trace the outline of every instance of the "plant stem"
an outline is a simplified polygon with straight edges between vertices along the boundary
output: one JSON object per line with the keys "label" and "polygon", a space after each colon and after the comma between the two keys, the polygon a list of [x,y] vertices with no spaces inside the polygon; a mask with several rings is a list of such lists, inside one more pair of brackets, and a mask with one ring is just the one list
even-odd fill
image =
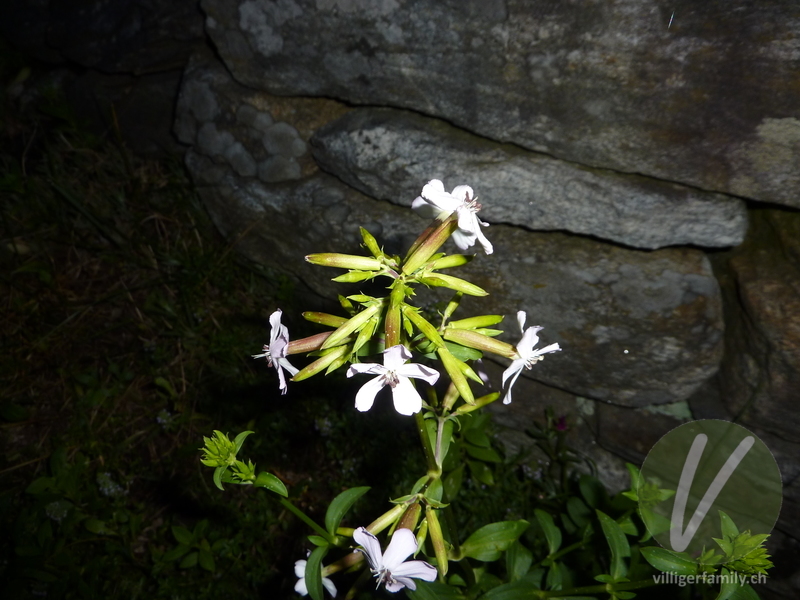
{"label": "plant stem", "polygon": [[279,501],[281,505],[291,512],[311,528],[322,537],[332,544],[335,544],[335,537],[330,534],[316,523],[301,510],[294,505],[286,498],[280,498]]}
{"label": "plant stem", "polygon": [[425,455],[428,467],[428,475],[434,479],[441,475],[441,470],[436,461],[436,456],[432,447],[427,431],[424,418],[421,411],[415,414],[415,420]]}

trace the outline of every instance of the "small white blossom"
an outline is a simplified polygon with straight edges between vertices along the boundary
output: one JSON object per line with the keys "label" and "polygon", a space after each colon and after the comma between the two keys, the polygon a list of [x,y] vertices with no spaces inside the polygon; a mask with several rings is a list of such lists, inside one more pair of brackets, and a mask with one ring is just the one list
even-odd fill
{"label": "small white blossom", "polygon": [[[305,572],[307,561],[305,560],[299,560],[295,562],[295,574],[299,579],[296,583],[294,589],[300,596],[305,596],[309,594],[305,580]],[[322,577],[322,586],[330,593],[332,597],[336,597],[337,590],[332,581],[326,577]]]}
{"label": "small white blossom", "polygon": [[279,387],[282,394],[286,394],[288,386],[283,371],[285,368],[293,377],[299,370],[291,365],[286,357],[289,343],[289,336],[287,327],[281,324],[282,311],[278,308],[270,317],[270,322],[271,328],[269,345],[263,345],[263,353],[251,356],[254,358],[266,358],[269,366],[274,366],[278,372],[279,380]]}
{"label": "small white blossom", "polygon": [[426,218],[445,218],[455,211],[458,215],[458,228],[453,234],[453,240],[462,251],[474,245],[476,241],[480,242],[486,254],[492,254],[493,246],[484,235],[481,228],[489,225],[477,218],[477,212],[481,209],[481,205],[477,203],[472,188],[466,185],[460,185],[454,188],[451,194],[446,192],[443,184],[440,180],[434,179],[424,186],[421,195],[413,201],[412,207],[417,213]]}
{"label": "small white blossom", "polygon": [[439,372],[423,365],[406,363],[413,355],[402,345],[396,345],[384,351],[384,365],[372,363],[359,363],[351,365],[347,372],[347,378],[360,373],[378,375],[362,386],[356,396],[356,408],[362,412],[369,410],[372,406],[376,395],[384,386],[389,385],[392,389],[394,405],[399,414],[411,415],[420,411],[422,407],[422,400],[409,378],[416,378],[421,379],[432,385],[438,380]]}
{"label": "small white blossom", "polygon": [[427,562],[418,560],[406,561],[409,556],[417,550],[416,538],[410,529],[397,529],[394,533],[385,554],[382,553],[378,539],[364,528],[360,527],[354,531],[354,540],[361,545],[370,565],[370,569],[377,580],[378,587],[382,582],[388,591],[396,592],[406,587],[412,590],[417,590],[413,577],[427,581],[434,581],[438,575],[435,568]]}
{"label": "small white blossom", "polygon": [[539,340],[537,333],[543,328],[540,326],[534,326],[524,329],[526,314],[524,311],[518,311],[517,318],[523,335],[516,347],[518,356],[504,372],[502,378],[502,384],[505,389],[506,383],[509,379],[508,390],[503,400],[504,405],[511,403],[511,388],[514,384],[524,368],[531,369],[534,364],[543,359],[544,354],[562,350],[558,343],[552,344],[540,349],[534,349]]}

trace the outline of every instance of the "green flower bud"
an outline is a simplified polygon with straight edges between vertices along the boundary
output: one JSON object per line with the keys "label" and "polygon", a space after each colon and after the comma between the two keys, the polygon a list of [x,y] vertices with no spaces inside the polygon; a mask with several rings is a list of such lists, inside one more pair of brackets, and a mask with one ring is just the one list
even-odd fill
{"label": "green flower bud", "polygon": [[306,261],[316,265],[349,269],[375,271],[383,269],[381,261],[373,257],[368,257],[335,253],[318,253],[305,256]]}
{"label": "green flower bud", "polygon": [[470,255],[454,254],[435,259],[427,266],[431,269],[434,270],[457,267],[468,263],[473,259],[475,255]]}
{"label": "green flower bud", "polygon": [[437,561],[437,569],[441,577],[444,577],[447,573],[449,567],[447,548],[435,508],[434,510],[431,506],[426,506],[426,521],[428,525],[428,531]]}
{"label": "green flower bud", "polygon": [[444,287],[473,296],[485,296],[489,294],[480,287],[463,279],[439,273],[431,273],[423,276],[416,277],[419,282],[432,287]]}
{"label": "green flower bud", "polygon": [[494,354],[508,358],[513,359],[517,356],[517,349],[512,345],[474,331],[449,327],[444,330],[444,339],[467,347],[472,348],[485,352],[490,352]]}
{"label": "green flower bud", "polygon": [[487,327],[498,323],[502,321],[504,317],[501,315],[483,315],[449,322],[449,327],[460,329],[474,329]]}
{"label": "green flower bud", "polygon": [[204,436],[204,447],[200,449],[204,454],[201,460],[202,464],[209,467],[227,467],[233,465],[236,460],[237,446],[235,442],[230,440],[227,435],[222,433],[221,431],[215,430],[211,438]]}

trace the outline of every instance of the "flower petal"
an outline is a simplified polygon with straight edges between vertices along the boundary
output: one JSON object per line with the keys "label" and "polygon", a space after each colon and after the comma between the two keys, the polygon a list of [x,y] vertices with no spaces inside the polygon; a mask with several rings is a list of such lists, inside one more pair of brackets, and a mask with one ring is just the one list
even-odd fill
{"label": "flower petal", "polygon": [[402,377],[422,379],[432,386],[437,381],[440,375],[439,372],[424,365],[413,363],[402,365],[395,370],[398,376]]}
{"label": "flower petal", "polygon": [[394,406],[398,413],[407,416],[413,415],[421,410],[422,406],[422,401],[421,397],[411,382],[407,377],[399,377],[399,381],[392,390]]}
{"label": "flower petal", "polygon": [[413,591],[417,588],[413,580],[404,577],[402,581],[397,580],[390,582],[385,583],[386,590],[394,593],[399,591],[405,587],[407,587]]}
{"label": "flower petal", "polygon": [[285,358],[280,358],[275,362],[285,369],[293,376],[300,371],[295,367]]}
{"label": "flower petal", "polygon": [[408,360],[412,358],[411,353],[404,345],[401,344],[390,347],[383,352],[384,356],[384,365],[387,370],[395,371],[400,367]]}
{"label": "flower petal", "polygon": [[357,374],[370,374],[379,375],[384,374],[387,370],[385,366],[375,363],[354,363],[348,368],[347,377],[351,377]]}
{"label": "flower petal", "polygon": [[533,356],[539,356],[548,353],[556,352],[557,351],[562,351],[558,343],[554,343],[543,348],[535,350],[533,353]]}
{"label": "flower petal", "polygon": [[294,587],[295,592],[296,592],[302,596],[308,595],[308,591],[304,577],[299,579],[296,583]]}
{"label": "flower petal", "polygon": [[392,575],[395,579],[402,578],[409,578],[411,577],[428,581],[434,581],[437,576],[437,569],[425,561],[417,560],[413,560],[402,563],[392,571]]}
{"label": "flower petal", "polygon": [[386,382],[382,376],[377,376],[363,385],[357,393],[355,401],[355,406],[360,412],[364,412],[370,409],[374,402],[375,397],[380,390],[385,386]]}
{"label": "flower petal", "polygon": [[[507,380],[514,375],[519,374],[526,365],[525,359],[521,358],[513,361],[509,367],[504,370],[502,377],[502,387],[505,387]],[[516,378],[514,376],[514,381]]]}
{"label": "flower petal", "polygon": [[[493,253],[493,247],[491,243],[485,236],[479,227],[476,231],[477,239],[483,248],[484,252],[488,255]],[[482,222],[476,218],[476,221],[482,226],[488,226],[488,224]]]}
{"label": "flower petal", "polygon": [[427,201],[441,210],[450,213],[457,209],[463,202],[445,191],[443,184],[440,180],[432,180],[424,186],[421,195]]}
{"label": "flower petal", "polygon": [[371,570],[381,570],[383,562],[380,544],[377,538],[363,527],[359,527],[354,532],[353,537],[356,543],[363,547],[363,550],[367,557]]}
{"label": "flower petal", "polygon": [[517,318],[519,325],[521,334],[522,333],[524,333],[524,327],[526,320],[526,313],[527,312],[519,310],[517,314]]}
{"label": "flower petal", "polygon": [[[512,400],[511,390],[513,386],[517,380],[522,370],[522,367],[513,372],[513,375],[508,386],[508,390],[503,400],[503,404],[510,404]],[[506,372],[504,372],[504,382],[506,378]],[[524,368],[524,362],[523,365]]]}
{"label": "flower petal", "polygon": [[299,578],[303,578],[305,575],[305,568],[307,563],[306,559],[296,560],[294,568],[295,575]]}
{"label": "flower petal", "polygon": [[337,589],[333,583],[329,578],[323,577],[322,579],[322,583],[325,588],[330,594],[333,597],[335,597],[337,593]]}
{"label": "flower petal", "polygon": [[406,528],[402,528],[395,531],[383,557],[382,566],[387,569],[394,575],[396,570],[406,558],[417,550],[417,541],[412,531]]}
{"label": "flower petal", "polygon": [[463,203],[467,203],[473,200],[474,196],[473,190],[470,186],[466,185],[460,185],[455,187],[451,193],[452,196]]}
{"label": "flower petal", "polygon": [[282,312],[280,308],[270,315],[269,321],[271,326],[270,339],[270,347],[277,338],[280,332],[281,328],[281,322]]}
{"label": "flower petal", "polygon": [[476,234],[460,229],[456,229],[452,235],[452,239],[459,249],[466,250],[472,246],[473,246],[477,238]]}
{"label": "flower petal", "polygon": [[412,203],[412,208],[420,217],[431,220],[439,217],[448,214],[448,211],[443,211],[430,203],[421,196],[415,199]]}
{"label": "flower petal", "polygon": [[532,355],[533,349],[538,343],[539,339],[537,333],[543,328],[540,326],[533,326],[526,329],[520,341],[516,347],[521,357],[527,359]]}

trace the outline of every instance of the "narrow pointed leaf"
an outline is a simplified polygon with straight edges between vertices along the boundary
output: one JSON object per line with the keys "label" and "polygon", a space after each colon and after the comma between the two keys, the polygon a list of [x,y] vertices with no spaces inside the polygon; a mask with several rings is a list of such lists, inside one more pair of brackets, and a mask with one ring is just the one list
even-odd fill
{"label": "narrow pointed leaf", "polygon": [[349,489],[339,494],[330,504],[325,516],[325,527],[327,531],[333,535],[338,527],[343,517],[350,509],[356,501],[368,491],[370,487],[363,486]]}

